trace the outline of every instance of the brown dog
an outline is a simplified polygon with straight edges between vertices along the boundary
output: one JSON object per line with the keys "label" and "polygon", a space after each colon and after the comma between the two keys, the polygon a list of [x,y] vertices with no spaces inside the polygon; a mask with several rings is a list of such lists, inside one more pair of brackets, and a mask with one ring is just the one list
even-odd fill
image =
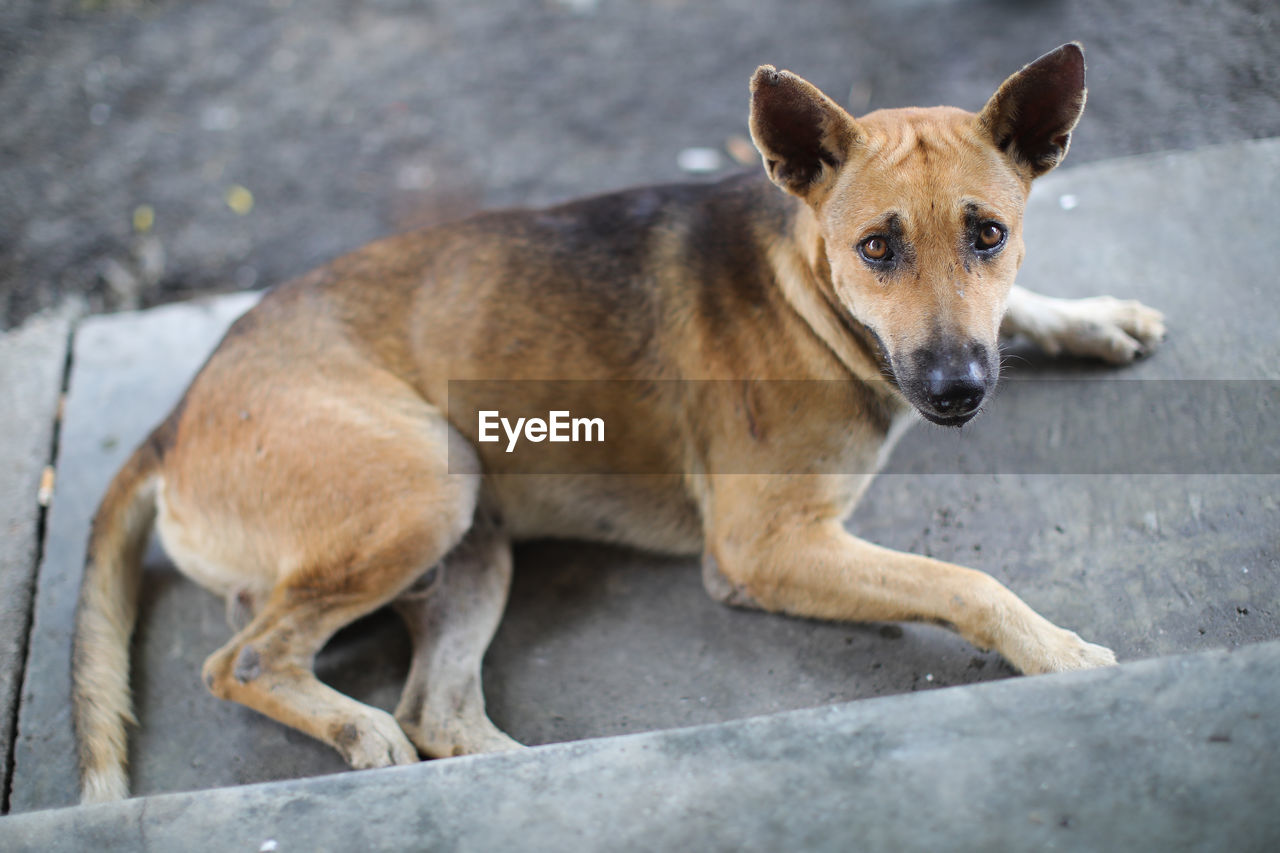
{"label": "brown dog", "polygon": [[[500,212],[375,243],[273,291],[234,325],[168,419],[140,446],[108,489],[93,525],[74,649],[74,708],[86,801],[126,796],[125,723],[129,718],[128,657],[143,546],[152,523],[181,571],[224,597],[243,626],[203,667],[208,688],[330,744],[358,769],[518,746],[485,717],[479,666],[506,603],[513,539],[537,536],[579,537],[702,556],[705,587],[720,602],[832,620],[924,620],[947,623],[976,646],[994,648],[1022,672],[1039,673],[1112,664],[1114,654],[1048,622],[987,574],[862,542],[842,526],[898,434],[918,414],[954,426],[971,419],[997,380],[999,333],[1023,333],[1047,349],[1128,362],[1163,337],[1161,315],[1132,301],[1046,299],[1012,284],[1023,255],[1022,216],[1031,181],[1060,163],[1086,99],[1080,46],[1066,44],[1010,77],[978,115],[951,108],[889,110],[855,119],[805,80],[765,65],[751,80],[750,128],[773,185],[753,175],[707,185],[639,189],[538,211]],[[394,717],[346,697],[316,680],[311,659],[336,630],[389,603],[407,620],[415,646],[412,670]],[[451,393],[450,380],[512,380],[504,407],[590,412],[611,430],[610,450],[589,474],[574,467],[587,445],[540,443],[547,476],[515,472],[506,441],[482,440],[483,394]],[[824,380],[839,391],[796,399],[793,383],[754,380]]]}

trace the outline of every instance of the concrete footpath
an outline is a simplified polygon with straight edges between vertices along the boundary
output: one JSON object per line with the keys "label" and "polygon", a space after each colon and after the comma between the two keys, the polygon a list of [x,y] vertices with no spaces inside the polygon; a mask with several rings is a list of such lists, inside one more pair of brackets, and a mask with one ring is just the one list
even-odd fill
{"label": "concrete footpath", "polygon": [[66,315],[49,315],[33,319],[16,331],[0,335],[0,743],[4,747],[0,760],[4,781],[11,779],[12,745],[30,620],[42,516],[41,492],[48,489],[46,467],[52,460],[54,430],[66,361],[70,322]]}
{"label": "concrete footpath", "polygon": [[[0,819],[0,847],[66,849],[95,840],[122,846],[245,849],[277,837],[281,849],[342,849],[365,845],[540,848],[677,847],[709,837],[725,848],[843,849],[863,838],[868,847],[1255,849],[1280,838],[1272,804],[1277,789],[1280,643],[1280,467],[1268,450],[1280,447],[1280,339],[1275,335],[1280,139],[1063,169],[1038,184],[1027,217],[1024,286],[1054,295],[1136,297],[1167,312],[1171,337],[1153,358],[1121,371],[1016,352],[993,410],[960,433],[922,426],[906,436],[850,524],[867,539],[988,570],[1047,616],[1139,663],[1106,672],[975,685],[1011,675],[1004,662],[931,625],[823,625],[722,608],[702,595],[695,562],[572,543],[535,543],[519,548],[513,600],[484,667],[489,708],[497,724],[531,746],[693,726],[700,728],[307,781],[284,781],[342,771],[336,753],[251,712],[210,698],[198,681],[200,662],[229,636],[220,602],[179,577],[157,549],[150,552],[134,657],[139,727],[131,735],[132,786],[143,796],[274,781],[269,785]],[[89,519],[102,488],[130,449],[168,408],[222,330],[254,297],[240,296],[86,320],[78,326],[30,637],[15,740],[9,809],[21,813],[73,804],[76,772],[67,705],[69,638]],[[322,678],[364,702],[392,708],[407,665],[408,642],[394,619],[377,615],[338,636],[317,662]],[[1109,462],[1104,470],[1064,451],[1083,430]],[[838,707],[732,723],[743,718],[833,705]]]}
{"label": "concrete footpath", "polygon": [[967,850],[1174,851],[1264,851],[1280,840],[1280,813],[1273,807],[1280,776],[1274,750],[1280,739],[1280,642],[1241,649],[1136,663],[1118,669],[1021,680],[873,700],[718,725],[545,747],[522,753],[425,763],[412,767],[152,798],[7,818],[1,847],[50,853],[96,848],[168,851],[336,851],[368,850],[541,851],[721,850],[732,851]]}

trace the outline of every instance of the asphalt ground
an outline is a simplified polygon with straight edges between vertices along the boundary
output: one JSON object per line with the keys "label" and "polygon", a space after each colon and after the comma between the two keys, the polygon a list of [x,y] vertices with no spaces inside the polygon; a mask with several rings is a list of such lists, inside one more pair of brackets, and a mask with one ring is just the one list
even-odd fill
{"label": "asphalt ground", "polygon": [[807,76],[855,112],[887,106],[948,104],[977,109],[1008,73],[1062,42],[1081,39],[1088,51],[1090,96],[1068,163],[1280,134],[1280,5],[1266,0],[1220,2],[921,0],[489,0],[308,0],[7,0],[0,16],[0,328],[67,300],[93,311],[152,305],[204,292],[259,288],[288,278],[378,236],[496,206],[536,204],[641,183],[689,178],[679,156],[687,148],[712,148],[721,164],[709,177],[738,166],[731,154],[745,133],[748,77],[758,64],[772,63]]}

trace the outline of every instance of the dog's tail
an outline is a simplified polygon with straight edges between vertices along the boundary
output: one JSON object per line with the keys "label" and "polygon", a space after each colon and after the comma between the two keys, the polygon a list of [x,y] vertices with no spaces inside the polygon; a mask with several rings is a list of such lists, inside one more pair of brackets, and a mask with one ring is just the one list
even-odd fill
{"label": "dog's tail", "polygon": [[72,705],[81,773],[81,799],[86,803],[121,799],[128,796],[126,723],[135,723],[130,692],[130,642],[135,623],[143,552],[155,517],[162,444],[157,439],[158,430],[136,450],[110,483],[93,521],[77,612],[72,657]]}

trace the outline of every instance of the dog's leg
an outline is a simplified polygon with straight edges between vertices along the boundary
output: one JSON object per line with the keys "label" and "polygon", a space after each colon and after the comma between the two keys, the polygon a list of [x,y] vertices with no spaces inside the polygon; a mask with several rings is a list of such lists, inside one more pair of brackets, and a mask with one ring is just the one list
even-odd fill
{"label": "dog's leg", "polygon": [[355,770],[416,762],[418,753],[390,714],[351,699],[319,681],[313,671],[314,657],[338,629],[384,605],[397,595],[425,565],[432,565],[457,539],[441,541],[452,534],[450,523],[433,528],[413,529],[391,538],[376,552],[357,559],[344,572],[298,571],[274,590],[253,620],[204,664],[204,679],[213,695],[240,703],[333,746]]}
{"label": "dog's leg", "polygon": [[1115,663],[1113,653],[1047,621],[992,577],[978,571],[874,545],[850,534],[836,518],[760,522],[758,514],[725,518],[726,501],[717,498],[722,510],[717,524],[709,535],[703,575],[713,596],[728,603],[811,618],[850,621],[922,621],[946,624],[979,648],[995,648],[1015,667],[1028,674],[1096,667]]}
{"label": "dog's leg", "polygon": [[396,600],[393,605],[409,627],[414,646],[412,668],[394,717],[421,752],[433,758],[517,749],[522,746],[499,730],[486,716],[481,679],[481,661],[503,614],[510,584],[512,561],[510,543],[497,527],[479,518],[468,535],[442,562]]}
{"label": "dog's leg", "polygon": [[331,745],[356,770],[417,762],[418,755],[391,715],[346,696],[319,681],[312,670],[314,656],[335,631],[386,602],[364,601],[339,603],[328,596],[314,598],[301,590],[288,590],[274,594],[260,614],[247,627],[204,663],[205,684],[215,696],[242,704]]}
{"label": "dog's leg", "polygon": [[1160,312],[1134,300],[1121,300],[1108,296],[1079,299],[1064,299],[1043,296],[1014,285],[1010,293],[1006,313],[1000,329],[1002,336],[1023,335],[1050,355],[1062,354],[1098,358],[1115,364],[1123,364],[1150,353],[1165,336],[1164,317]]}
{"label": "dog's leg", "polygon": [[[358,459],[362,467],[338,472],[354,493],[375,496],[363,503],[340,499],[329,505],[322,498],[304,504],[317,546],[285,573],[248,624],[204,663],[205,684],[215,696],[240,703],[333,746],[356,770],[416,762],[419,754],[391,714],[356,701],[319,681],[313,671],[314,657],[337,630],[395,599],[430,567],[440,562],[464,537],[472,522],[479,485],[478,474],[447,474],[444,445],[452,430],[441,421],[428,420],[423,431],[433,440],[414,446],[409,435],[402,445],[411,450],[384,468],[371,458]],[[464,466],[463,445],[454,461]]]}

